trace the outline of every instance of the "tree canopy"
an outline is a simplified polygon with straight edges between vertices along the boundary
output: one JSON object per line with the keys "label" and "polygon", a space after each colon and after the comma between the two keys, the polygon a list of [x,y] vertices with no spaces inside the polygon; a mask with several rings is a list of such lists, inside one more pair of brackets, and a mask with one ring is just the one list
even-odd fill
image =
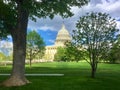
{"label": "tree canopy", "polygon": [[[30,83],[29,82],[24,75],[25,71],[25,67],[26,49],[26,41],[27,31],[28,19],[37,20],[35,19],[36,17],[43,18],[48,17],[53,18],[55,14],[56,15],[60,15],[63,17],[68,17],[73,15],[71,11],[71,7],[73,6],[77,6],[80,7],[88,3],[88,0],[1,0],[0,3],[0,30],[4,33],[8,32],[12,36],[13,40],[13,66],[10,78],[9,78],[2,83],[2,85],[7,86],[17,86],[24,85],[28,83]],[[2,35],[1,32],[0,34]]]}
{"label": "tree canopy", "polygon": [[66,57],[67,58],[65,54],[66,50],[66,48],[64,47],[59,47],[58,46],[57,51],[54,57],[54,61],[66,61]]}
{"label": "tree canopy", "polygon": [[91,75],[94,79],[95,75],[95,74],[97,67],[97,65],[100,59],[102,59],[102,55],[103,57],[104,55],[103,53],[107,52],[111,46],[113,42],[114,43],[117,39],[117,35],[118,29],[116,29],[116,24],[115,19],[111,18],[108,14],[104,13],[98,13],[90,12],[92,13],[87,13],[87,15],[82,17],[80,17],[80,18],[76,24],[76,28],[78,29],[74,30],[73,31],[73,36],[72,34],[73,39],[73,43],[79,48],[82,48],[78,50],[84,51],[83,50],[87,51],[86,55],[90,58],[85,60],[90,64],[92,70]]}
{"label": "tree canopy", "polygon": [[52,19],[54,16],[55,15],[59,15],[65,18],[73,15],[73,13],[71,11],[71,7],[73,6],[77,6],[81,7],[83,5],[87,4],[89,0],[67,0],[63,1],[59,0],[53,0],[55,1],[51,0],[1,0],[0,3],[0,28],[1,30],[6,29],[3,32],[6,30],[11,30],[15,28],[16,28],[18,16],[18,11],[16,10],[21,9],[19,8],[18,7],[19,4],[22,10],[25,10],[29,15],[29,19],[36,21],[36,17],[40,18],[44,18],[49,17]]}
{"label": "tree canopy", "polygon": [[78,46],[71,42],[66,42],[66,50],[65,54],[66,56],[68,61],[77,61],[77,62],[81,60],[84,60],[83,53],[84,52],[79,49],[82,49],[78,47]]}
{"label": "tree canopy", "polygon": [[120,63],[120,35],[117,40],[110,49],[107,54],[107,55],[106,59],[111,63]]}
{"label": "tree canopy", "polygon": [[36,57],[34,56],[38,55],[38,53],[41,53],[43,56],[45,48],[45,43],[40,35],[34,30],[32,31],[30,31],[27,36],[27,48],[26,52],[28,57],[30,61],[30,67],[31,65],[31,61]]}

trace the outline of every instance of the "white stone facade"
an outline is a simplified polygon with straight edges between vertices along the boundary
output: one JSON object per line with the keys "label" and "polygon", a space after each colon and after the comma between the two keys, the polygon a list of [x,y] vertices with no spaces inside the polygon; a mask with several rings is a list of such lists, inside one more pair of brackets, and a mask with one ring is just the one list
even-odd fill
{"label": "white stone facade", "polygon": [[59,31],[56,38],[55,43],[54,45],[50,46],[46,46],[46,49],[44,59],[50,61],[48,60],[53,61],[54,59],[54,55],[56,54],[58,46],[59,47],[64,47],[65,46],[65,42],[70,41],[71,41],[71,38],[69,33],[67,29],[66,29],[64,24],[63,24],[61,29]]}

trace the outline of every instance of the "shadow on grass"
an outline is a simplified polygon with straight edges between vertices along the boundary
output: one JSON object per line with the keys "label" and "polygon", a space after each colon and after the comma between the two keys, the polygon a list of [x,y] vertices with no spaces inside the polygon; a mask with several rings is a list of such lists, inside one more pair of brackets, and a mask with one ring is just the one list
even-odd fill
{"label": "shadow on grass", "polygon": [[[35,77],[31,76],[27,76],[28,80],[29,80],[33,83],[24,86],[18,87],[14,87],[8,88],[4,87],[0,87],[0,90],[120,90],[119,83],[120,85],[120,65],[102,64],[99,65],[98,70],[96,74],[96,78],[94,79],[90,78],[90,68],[88,64],[84,63],[44,63],[40,64],[34,65],[33,66],[32,68],[26,67],[26,73],[40,73],[38,74],[47,73],[51,74],[54,73],[61,73],[65,75],[61,77],[53,76],[55,77],[43,76],[39,76]],[[1,76],[3,77],[0,77],[0,81],[4,80],[4,79],[8,77],[4,76]],[[8,67],[7,70],[2,72],[8,72],[10,71]],[[0,69],[1,71],[2,69],[2,68]]]}

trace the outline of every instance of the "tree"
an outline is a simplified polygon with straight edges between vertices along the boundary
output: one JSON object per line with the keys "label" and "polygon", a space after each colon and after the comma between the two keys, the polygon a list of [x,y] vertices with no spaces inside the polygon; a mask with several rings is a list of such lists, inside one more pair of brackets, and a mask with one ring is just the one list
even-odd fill
{"label": "tree", "polygon": [[[5,59],[6,61],[6,55],[4,53],[0,52],[0,64],[3,64],[6,66]],[[2,62],[3,62],[4,63],[2,63]]]}
{"label": "tree", "polygon": [[6,55],[4,53],[0,52],[0,61],[5,61],[6,59]]}
{"label": "tree", "polygon": [[27,38],[27,51],[26,49],[27,53],[28,57],[29,57],[30,63],[30,68],[31,66],[31,61],[35,58],[36,54],[37,56],[39,52],[40,53],[43,55],[45,53],[43,53],[45,49],[45,44],[43,40],[39,34],[35,31],[32,31],[28,33]]}
{"label": "tree", "polygon": [[54,61],[66,61],[66,54],[65,56],[66,49],[62,47],[58,47],[57,50],[57,52],[54,57]]}
{"label": "tree", "polygon": [[117,40],[117,42],[115,42],[109,51],[107,55],[108,56],[107,59],[110,63],[120,63],[120,36]]}
{"label": "tree", "polygon": [[100,59],[103,59],[100,57],[105,56],[102,54],[108,51],[112,44],[113,43],[116,41],[117,37],[116,35],[118,31],[116,28],[116,24],[115,19],[112,19],[108,14],[102,13],[97,13],[91,12],[93,13],[89,13],[85,16],[81,17],[80,18],[77,23],[76,26],[77,29],[75,30],[73,30],[73,34],[72,36],[74,41],[73,43],[78,46],[78,48],[82,47],[81,51],[87,51],[86,55],[88,56],[89,60],[87,58],[86,61],[90,64],[91,68],[91,77],[94,78],[95,76],[95,75],[97,68],[98,63]]}
{"label": "tree", "polygon": [[12,36],[13,40],[13,66],[10,78],[9,78],[2,83],[2,85],[7,86],[19,86],[24,85],[30,82],[26,79],[25,75],[25,67],[26,49],[26,41],[27,29],[28,19],[31,19],[35,21],[36,20],[35,17],[44,18],[48,17],[53,18],[55,14],[60,15],[65,18],[73,15],[71,11],[70,11],[72,6],[79,6],[79,7],[89,2],[87,1],[89,0],[64,0],[66,1],[60,0],[53,0],[55,1],[49,0],[1,0],[0,3],[0,23],[3,28],[2,30],[3,32],[7,31]]}
{"label": "tree", "polygon": [[[81,50],[80,52],[79,50],[76,46],[72,46],[75,45],[70,42],[66,42],[66,43],[65,47],[59,47],[57,48],[57,52],[54,57],[54,60],[57,61],[77,61],[77,62],[83,59],[82,55],[84,54],[81,54]],[[79,54],[78,55],[78,53],[79,53]]]}
{"label": "tree", "polygon": [[[65,54],[67,58],[67,61],[77,61],[77,62],[81,60],[83,60],[83,51],[79,50],[82,48],[77,48],[79,47],[72,42],[66,42],[66,50]],[[78,53],[79,53],[79,54],[78,55]]]}

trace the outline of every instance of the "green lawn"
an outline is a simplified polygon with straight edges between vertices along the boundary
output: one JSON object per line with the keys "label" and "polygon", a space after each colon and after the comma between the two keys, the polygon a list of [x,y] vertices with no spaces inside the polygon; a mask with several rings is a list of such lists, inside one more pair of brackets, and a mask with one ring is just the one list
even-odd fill
{"label": "green lawn", "polygon": [[[90,68],[89,64],[82,62],[77,63],[75,62],[69,62],[71,63],[63,62],[56,62],[52,63],[43,63],[33,64],[31,69],[27,64],[26,67],[26,73],[37,73],[41,74],[46,73],[52,74],[53,73],[57,73],[64,74],[64,76],[27,76],[27,78],[33,83],[24,86],[18,87],[14,87],[8,88],[4,87],[0,87],[0,90],[120,90],[120,64],[103,64],[101,63],[98,65],[98,69],[96,74],[96,78],[95,79],[91,79],[90,76]],[[0,73],[9,73],[11,68],[11,66],[5,67],[0,66]],[[7,76],[0,76],[0,81],[1,81],[7,78]]]}

